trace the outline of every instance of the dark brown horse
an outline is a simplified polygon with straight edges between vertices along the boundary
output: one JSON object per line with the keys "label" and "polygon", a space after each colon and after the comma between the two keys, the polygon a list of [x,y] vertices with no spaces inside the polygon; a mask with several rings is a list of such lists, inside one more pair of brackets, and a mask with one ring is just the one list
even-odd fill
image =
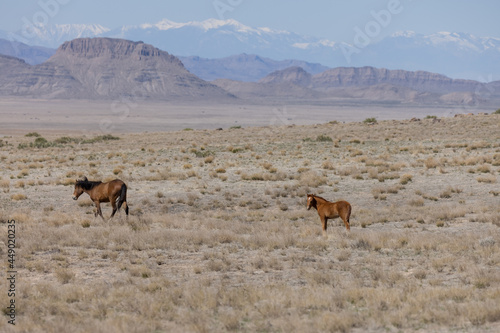
{"label": "dark brown horse", "polygon": [[330,202],[323,198],[312,194],[307,194],[307,209],[310,210],[312,206],[316,209],[321,220],[323,229],[323,232],[326,236],[327,224],[328,219],[331,219],[339,217],[343,220],[347,231],[351,230],[349,221],[351,213],[351,205],[346,201]]}
{"label": "dark brown horse", "polygon": [[76,180],[73,198],[76,201],[82,193],[87,193],[95,204],[97,209],[95,215],[95,216],[100,215],[104,220],[100,206],[100,202],[111,202],[113,209],[111,216],[112,218],[118,209],[119,210],[123,204],[127,216],[129,211],[126,199],[127,187],[125,183],[118,179],[109,182],[103,183],[99,181],[88,181],[87,177],[85,177],[81,180]]}

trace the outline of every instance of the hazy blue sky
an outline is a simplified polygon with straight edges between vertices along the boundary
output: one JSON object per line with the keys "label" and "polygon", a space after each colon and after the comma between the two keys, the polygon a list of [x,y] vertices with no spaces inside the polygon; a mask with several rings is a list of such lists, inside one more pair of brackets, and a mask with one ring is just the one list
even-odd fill
{"label": "hazy blue sky", "polygon": [[301,0],[143,0],[139,1],[125,0],[120,1],[94,0],[0,0],[0,30],[17,31],[27,22],[47,20],[51,24],[82,23],[97,23],[112,29],[124,25],[134,25],[144,23],[155,23],[165,18],[177,22],[197,21],[213,18],[235,19],[244,24],[255,27],[265,27],[325,38],[336,41],[352,41],[355,26],[364,28],[367,23],[374,20],[373,14],[392,6],[394,12],[383,29],[380,37],[402,30],[411,30],[419,33],[428,34],[441,31],[465,32],[484,37],[500,37],[500,0],[362,0]]}

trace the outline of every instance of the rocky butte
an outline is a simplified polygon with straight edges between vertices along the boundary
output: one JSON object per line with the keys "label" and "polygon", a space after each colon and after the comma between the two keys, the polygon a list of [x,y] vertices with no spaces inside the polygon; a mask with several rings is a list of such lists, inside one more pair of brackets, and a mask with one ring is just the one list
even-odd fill
{"label": "rocky butte", "polygon": [[[220,88],[197,77],[189,72],[178,58],[143,42],[134,42],[120,39],[102,38],[82,38],[63,43],[54,55],[42,64],[31,66],[21,61],[16,61],[12,58],[0,57],[0,95],[10,95],[65,99],[73,98],[86,99],[112,99],[125,96],[162,100],[233,99],[231,95]],[[6,70],[14,65],[14,69]]]}

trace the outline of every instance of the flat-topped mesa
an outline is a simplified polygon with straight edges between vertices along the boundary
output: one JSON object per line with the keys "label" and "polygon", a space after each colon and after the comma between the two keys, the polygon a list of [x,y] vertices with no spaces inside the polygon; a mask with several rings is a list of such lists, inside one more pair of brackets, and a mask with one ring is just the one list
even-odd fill
{"label": "flat-topped mesa", "polygon": [[279,70],[274,72],[263,78],[258,83],[283,83],[287,82],[307,87],[311,83],[312,75],[304,70],[303,68],[296,66],[281,70]]}
{"label": "flat-topped mesa", "polygon": [[156,58],[160,57],[171,62],[176,62],[183,67],[181,62],[175,57],[151,45],[143,43],[142,41],[136,42],[121,39],[103,38],[79,38],[63,43],[58,49],[55,56],[58,57],[64,56],[90,59],[97,58],[120,59],[143,60],[150,58]]}
{"label": "flat-topped mesa", "polygon": [[[234,98],[229,93],[214,85],[199,78],[187,71],[178,58],[148,44],[120,39],[104,38],[79,38],[62,44],[51,58],[39,65],[31,66],[19,62],[11,66],[17,70],[2,70],[0,78],[0,95],[14,95],[66,99],[116,99],[122,96],[139,96],[153,100],[209,100],[230,100]],[[0,58],[0,66],[4,63],[14,63],[14,60]]]}
{"label": "flat-topped mesa", "polygon": [[356,87],[368,87],[383,84],[403,87],[422,92],[446,93],[475,91],[480,83],[470,80],[452,79],[443,75],[422,71],[391,70],[382,68],[367,67],[339,67],[330,69],[314,75],[308,73],[299,67],[292,67],[282,70],[276,71],[261,79],[258,83],[291,83],[323,92],[337,88]]}
{"label": "flat-topped mesa", "polygon": [[364,87],[379,84],[388,84],[406,87],[420,91],[430,91],[442,93],[446,93],[456,91],[472,91],[477,88],[477,82],[469,80],[452,79],[443,75],[422,71],[391,70],[383,68],[367,67],[341,67],[330,69],[319,74],[314,75],[312,79],[312,84],[314,88],[319,90],[330,89],[336,87],[348,87],[353,86]]}

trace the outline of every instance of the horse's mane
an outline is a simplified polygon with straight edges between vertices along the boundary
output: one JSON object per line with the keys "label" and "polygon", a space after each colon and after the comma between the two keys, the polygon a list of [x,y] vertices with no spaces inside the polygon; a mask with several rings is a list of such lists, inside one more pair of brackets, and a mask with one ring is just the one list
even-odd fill
{"label": "horse's mane", "polygon": [[80,186],[81,187],[85,190],[90,190],[96,186],[102,183],[101,181],[92,181],[84,180],[80,180],[76,182],[76,186]]}
{"label": "horse's mane", "polygon": [[313,196],[315,199],[319,199],[324,201],[327,202],[329,201],[325,199],[324,198],[313,194]]}

